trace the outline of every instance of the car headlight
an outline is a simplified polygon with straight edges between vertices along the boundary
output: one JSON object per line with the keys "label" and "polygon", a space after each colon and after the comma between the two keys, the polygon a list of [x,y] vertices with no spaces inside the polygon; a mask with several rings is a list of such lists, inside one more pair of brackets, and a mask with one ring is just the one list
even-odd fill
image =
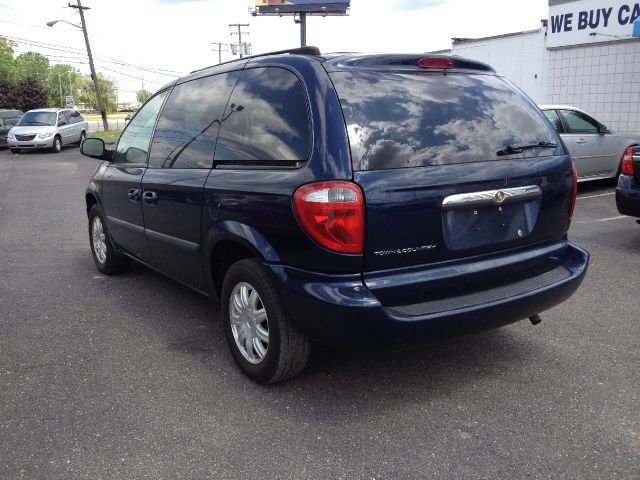
{"label": "car headlight", "polygon": [[9,132],[8,135],[8,139],[12,139],[13,140],[15,139],[15,135],[13,133]]}
{"label": "car headlight", "polygon": [[50,138],[52,135],[52,133],[42,133],[37,135],[37,138],[42,139]]}

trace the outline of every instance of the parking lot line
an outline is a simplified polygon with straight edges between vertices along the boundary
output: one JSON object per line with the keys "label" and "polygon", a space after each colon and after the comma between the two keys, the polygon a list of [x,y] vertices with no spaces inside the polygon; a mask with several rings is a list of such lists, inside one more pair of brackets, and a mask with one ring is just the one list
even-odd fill
{"label": "parking lot line", "polygon": [[611,221],[629,218],[631,218],[625,215],[621,215],[619,216],[611,217],[600,219],[588,221],[580,222],[576,222],[579,224],[583,224],[598,223]]}
{"label": "parking lot line", "polygon": [[614,195],[616,193],[614,192],[608,192],[610,193],[599,194],[584,196],[578,196],[577,199],[587,199],[599,197]]}

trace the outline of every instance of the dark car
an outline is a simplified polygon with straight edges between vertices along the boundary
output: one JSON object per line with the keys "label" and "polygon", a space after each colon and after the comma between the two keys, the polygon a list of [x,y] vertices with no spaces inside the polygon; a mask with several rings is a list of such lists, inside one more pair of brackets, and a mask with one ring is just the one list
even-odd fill
{"label": "dark car", "polygon": [[576,291],[586,272],[589,254],[566,240],[576,194],[576,171],[558,135],[546,118],[526,96],[485,64],[447,56],[322,54],[314,47],[247,58],[198,71],[161,89],[137,113],[122,134],[114,151],[107,151],[99,139],[86,139],[82,153],[103,160],[85,192],[92,252],[98,269],[107,275],[120,271],[131,258],[220,301],[225,331],[234,359],[248,376],[262,383],[273,383],[294,376],[305,367],[312,341],[340,348],[377,350],[397,347],[458,333],[494,328],[529,317],[537,323],[538,313],[562,302]]}
{"label": "dark car", "polygon": [[23,114],[23,112],[19,110],[4,109],[0,109],[0,147],[8,147],[7,139],[7,135],[10,129],[18,123]]}
{"label": "dark car", "polygon": [[623,158],[620,174],[616,190],[616,199],[617,209],[621,214],[636,217],[640,217],[640,147],[628,148]]}

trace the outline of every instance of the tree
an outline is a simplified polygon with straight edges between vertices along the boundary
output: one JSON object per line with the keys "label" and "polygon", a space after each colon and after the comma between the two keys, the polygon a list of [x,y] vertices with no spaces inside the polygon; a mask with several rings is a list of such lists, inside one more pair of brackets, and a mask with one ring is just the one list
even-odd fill
{"label": "tree", "polygon": [[[89,109],[98,110],[98,106],[94,86],[91,78],[88,76],[83,76],[77,84],[78,92],[78,99],[77,103],[86,105]],[[97,73],[98,81],[100,87],[102,98],[105,108],[108,113],[114,113],[117,109],[117,95],[112,81],[104,77],[102,73]]]}
{"label": "tree", "polygon": [[0,77],[0,108],[12,109],[16,108],[16,102],[14,92],[14,86],[8,79]]}
{"label": "tree", "polygon": [[137,101],[141,104],[145,103],[151,96],[152,92],[143,89],[136,92],[136,97]]}
{"label": "tree", "polygon": [[14,42],[8,40],[0,35],[0,78],[9,80],[13,80],[14,62]]}
{"label": "tree", "polygon": [[[75,68],[67,64],[55,64],[50,69],[49,81],[47,85],[47,89],[49,97],[49,104],[53,106],[65,106],[65,97],[69,95],[73,96],[76,103],[78,102],[77,94],[78,84],[82,76]],[[62,90],[62,99],[61,97]]]}
{"label": "tree", "polygon": [[47,107],[47,92],[44,86],[35,78],[24,78],[17,81],[14,88],[15,101],[16,105],[14,107],[26,112],[28,110],[39,108]]}
{"label": "tree", "polygon": [[27,52],[16,57],[14,64],[14,72],[16,80],[27,78],[32,78],[38,80],[41,85],[47,85],[49,80],[50,72],[49,60],[42,54],[34,52]]}

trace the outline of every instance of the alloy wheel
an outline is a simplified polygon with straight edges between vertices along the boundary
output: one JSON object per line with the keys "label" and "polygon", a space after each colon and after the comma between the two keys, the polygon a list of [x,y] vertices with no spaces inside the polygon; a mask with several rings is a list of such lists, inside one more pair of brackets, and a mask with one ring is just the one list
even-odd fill
{"label": "alloy wheel", "polygon": [[91,231],[93,247],[96,257],[100,264],[105,264],[107,257],[107,249],[106,238],[103,225],[100,217],[96,216],[92,222],[92,229]]}
{"label": "alloy wheel", "polygon": [[246,282],[240,282],[232,290],[229,301],[229,319],[233,336],[237,347],[245,359],[253,364],[260,364],[267,355],[269,340],[269,327],[266,309],[256,289]]}

